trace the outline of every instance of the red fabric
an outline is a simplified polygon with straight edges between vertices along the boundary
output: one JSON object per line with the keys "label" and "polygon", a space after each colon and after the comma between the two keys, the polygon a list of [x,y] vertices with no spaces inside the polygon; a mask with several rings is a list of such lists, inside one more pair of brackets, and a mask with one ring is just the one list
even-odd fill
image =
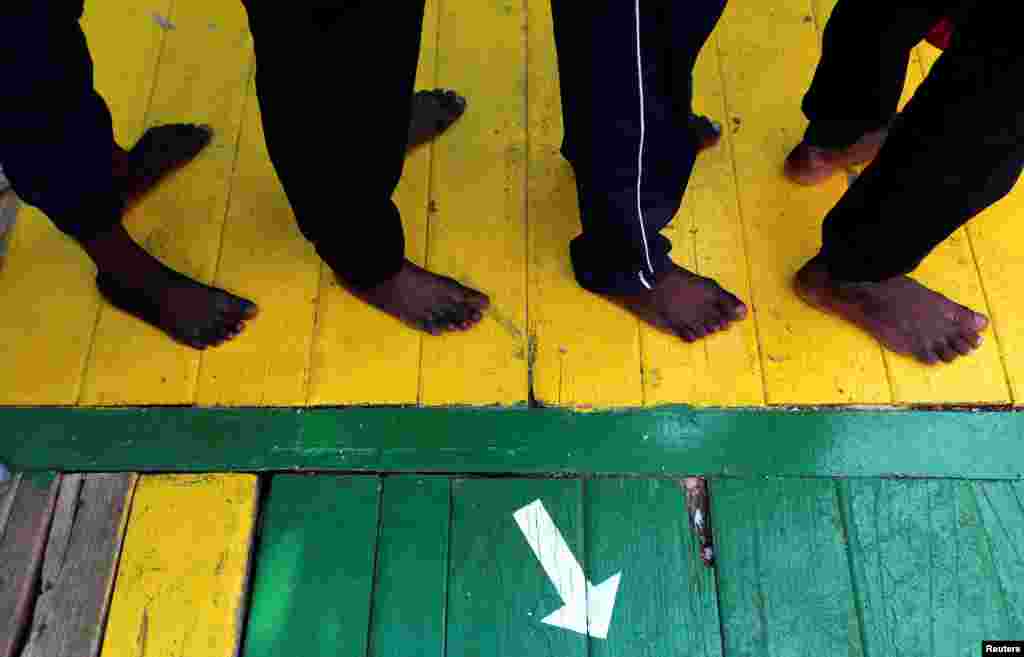
{"label": "red fabric", "polygon": [[924,39],[937,48],[945,50],[949,45],[953,31],[953,25],[948,18],[944,18],[937,23],[929,32]]}

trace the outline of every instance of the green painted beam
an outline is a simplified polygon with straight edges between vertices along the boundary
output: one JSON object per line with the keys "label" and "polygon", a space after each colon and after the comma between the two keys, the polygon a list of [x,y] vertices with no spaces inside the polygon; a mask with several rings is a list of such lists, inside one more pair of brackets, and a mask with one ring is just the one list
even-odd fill
{"label": "green painted beam", "polygon": [[1024,475],[1024,414],[1009,412],[808,410],[696,410],[687,407],[585,414],[553,409],[433,409],[413,408],[231,409],[161,407],[110,409],[62,408],[0,408],[0,460],[17,470],[146,471],[278,471],[283,470],[684,475],[698,473],[721,476],[926,476],[1019,479]]}

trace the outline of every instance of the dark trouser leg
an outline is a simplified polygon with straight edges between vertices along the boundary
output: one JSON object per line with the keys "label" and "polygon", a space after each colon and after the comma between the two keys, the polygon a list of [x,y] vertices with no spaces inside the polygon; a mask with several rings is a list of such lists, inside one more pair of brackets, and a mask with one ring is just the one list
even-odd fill
{"label": "dark trouser leg", "polygon": [[28,204],[38,207],[64,232],[83,242],[111,229],[120,221],[122,202],[113,177],[113,137],[111,116],[105,103],[93,88],[93,71],[86,40],[79,25],[81,3],[61,9],[56,4],[39,3],[43,6],[20,10],[0,9],[0,23],[5,30],[0,42],[0,162],[15,192]]}
{"label": "dark trouser leg", "polygon": [[944,52],[903,113],[903,120],[895,127],[873,164],[862,174],[826,218],[823,230],[823,256],[833,278],[845,281],[878,281],[908,273],[936,246],[970,218],[1007,193],[1020,174],[1024,155],[1024,113],[1020,93],[1020,71],[1024,69],[1024,51],[1009,5],[988,2],[972,10],[958,26],[950,48]]}
{"label": "dark trouser leg", "polygon": [[677,212],[696,157],[696,143],[685,119],[678,116],[679,105],[689,106],[689,78],[696,56],[723,11],[723,0],[702,0],[687,3],[649,2],[582,3],[571,0],[552,0],[552,6],[561,85],[566,140],[563,149],[575,170],[583,234],[571,243],[571,254],[578,282],[589,291],[610,294],[631,294],[649,289],[670,264],[670,242],[658,233]]}
{"label": "dark trouser leg", "polygon": [[414,89],[425,0],[390,3],[372,0],[335,2],[333,8],[311,8],[309,0],[283,3],[272,0],[248,0],[247,7],[257,58],[256,83],[268,151],[304,235],[314,244],[318,253],[342,279],[357,288],[367,288],[390,278],[400,270],[404,257],[404,240],[400,215],[390,198],[402,174],[410,118],[410,99]]}
{"label": "dark trouser leg", "polygon": [[803,100],[802,109],[810,122],[805,138],[806,143],[823,148],[844,148],[856,142],[863,134],[885,126],[895,114],[904,85],[911,50],[922,40],[929,30],[942,16],[963,11],[964,0],[839,0],[825,27],[822,54],[811,85]]}

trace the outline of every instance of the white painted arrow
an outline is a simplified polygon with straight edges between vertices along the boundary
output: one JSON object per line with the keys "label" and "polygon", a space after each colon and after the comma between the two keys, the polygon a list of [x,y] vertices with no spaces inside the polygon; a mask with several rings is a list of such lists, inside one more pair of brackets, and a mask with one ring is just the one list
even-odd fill
{"label": "white painted arrow", "polygon": [[513,514],[528,543],[563,601],[564,606],[542,619],[543,623],[602,639],[607,637],[621,575],[619,572],[597,586],[587,580],[583,570],[540,500],[538,499]]}

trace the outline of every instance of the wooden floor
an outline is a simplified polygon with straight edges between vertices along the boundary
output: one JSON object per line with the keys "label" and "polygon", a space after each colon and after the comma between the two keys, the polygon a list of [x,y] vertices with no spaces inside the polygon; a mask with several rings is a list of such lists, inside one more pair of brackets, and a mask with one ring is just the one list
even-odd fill
{"label": "wooden floor", "polygon": [[[791,274],[818,248],[820,219],[847,187],[843,175],[814,190],[788,185],[780,175],[783,160],[806,126],[798,104],[814,70],[830,0],[731,1],[696,70],[696,109],[722,120],[727,129],[721,146],[701,156],[681,211],[668,229],[678,262],[719,280],[752,305],[752,317],[724,334],[690,346],[657,333],[574,284],[567,243],[579,230],[573,182],[557,151],[562,128],[548,0],[498,3],[432,0],[428,4],[418,87],[453,86],[470,98],[469,112],[445,137],[409,157],[398,193],[411,259],[487,291],[495,304],[480,328],[468,334],[440,338],[422,337],[341,291],[298,231],[266,154],[252,82],[254,60],[243,11],[238,0],[114,0],[88,3],[85,23],[96,65],[97,85],[110,102],[119,139],[130,144],[146,126],[169,121],[207,121],[218,131],[211,149],[127,217],[130,230],[150,251],[188,274],[256,299],[263,311],[239,340],[200,355],[100,302],[87,258],[35,210],[22,210],[0,281],[0,405],[135,405],[274,406],[390,404],[479,405],[538,403],[581,409],[686,404],[703,406],[976,404],[1005,405],[1024,400],[1024,301],[1015,289],[1024,274],[1018,210],[1024,209],[1024,192],[1018,190],[939,248],[920,268],[921,280],[994,318],[980,352],[951,366],[927,367],[885,352],[868,336],[804,305],[790,290]],[[908,78],[908,96],[938,52],[923,45],[914,54]],[[346,84],[326,67],[323,84]]]}
{"label": "wooden floor", "polygon": [[[863,655],[963,656],[980,654],[982,640],[1024,639],[1024,564],[1018,547],[1024,539],[1021,481],[765,479],[473,478],[412,476],[248,475],[37,474],[0,485],[0,657],[221,657],[446,655],[585,657]],[[608,630],[584,624],[582,633],[543,621],[574,598],[592,611],[596,592],[582,590],[584,576],[613,599]]]}

